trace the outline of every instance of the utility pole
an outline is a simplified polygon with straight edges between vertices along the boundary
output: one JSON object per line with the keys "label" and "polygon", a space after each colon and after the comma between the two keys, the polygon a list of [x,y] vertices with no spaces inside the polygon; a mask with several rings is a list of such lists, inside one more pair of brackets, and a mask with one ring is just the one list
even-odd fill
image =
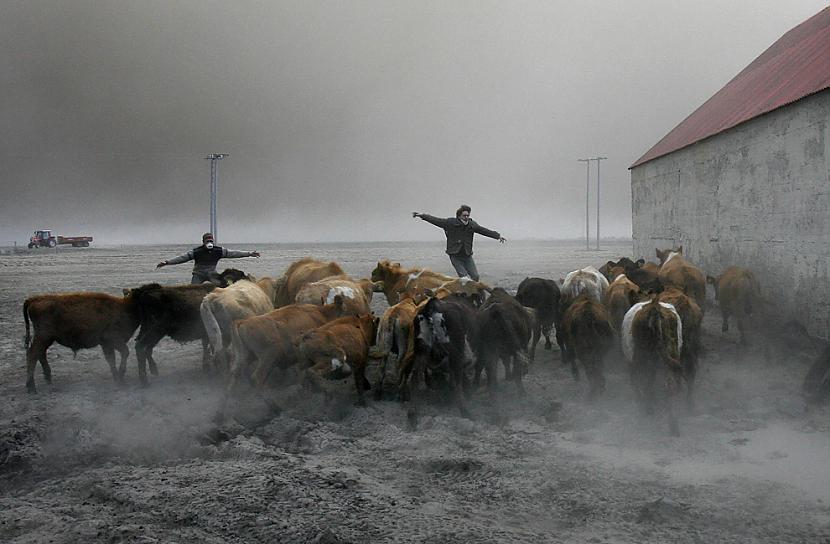
{"label": "utility pole", "polygon": [[593,159],[588,158],[584,159],[578,159],[579,162],[586,162],[586,249],[590,250],[589,235],[589,196],[590,162]]}
{"label": "utility pole", "polygon": [[218,237],[216,217],[218,174],[218,162],[228,156],[230,155],[226,153],[213,153],[204,158],[211,161],[210,209],[210,232],[214,235],[214,239],[218,244]]}
{"label": "utility pole", "polygon": [[597,157],[593,159],[597,161],[597,224],[597,229],[596,234],[597,238],[596,249],[599,250],[600,248],[600,161],[608,159],[606,157]]}

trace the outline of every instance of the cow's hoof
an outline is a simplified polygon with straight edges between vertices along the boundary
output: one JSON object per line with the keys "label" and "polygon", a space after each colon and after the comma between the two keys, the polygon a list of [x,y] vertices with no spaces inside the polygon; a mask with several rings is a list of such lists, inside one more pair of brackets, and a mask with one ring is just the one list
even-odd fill
{"label": "cow's hoof", "polygon": [[37,392],[36,386],[32,384],[27,384],[27,392],[30,394],[36,394]]}
{"label": "cow's hoof", "polygon": [[140,380],[140,384],[142,388],[148,388],[150,384],[149,385],[149,381],[145,378]]}
{"label": "cow's hoof", "polygon": [[365,408],[367,404],[365,399],[362,398],[355,401],[354,405],[357,407]]}
{"label": "cow's hoof", "polygon": [[375,401],[381,401],[382,399],[382,388],[377,386],[376,387],[373,394],[373,396]]}
{"label": "cow's hoof", "polygon": [[552,350],[552,344],[548,343],[547,342],[544,346],[544,349],[549,351]]}
{"label": "cow's hoof", "polygon": [[155,365],[151,365],[149,368],[150,373],[154,376],[158,376],[158,370],[156,366]]}

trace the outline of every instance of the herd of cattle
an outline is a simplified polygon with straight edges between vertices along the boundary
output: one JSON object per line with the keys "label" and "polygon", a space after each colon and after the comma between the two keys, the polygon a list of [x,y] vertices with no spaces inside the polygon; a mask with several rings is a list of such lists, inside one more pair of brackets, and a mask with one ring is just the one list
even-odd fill
{"label": "herd of cattle", "polygon": [[[202,340],[203,366],[226,377],[229,396],[245,378],[258,388],[279,381],[289,369],[299,369],[307,386],[327,391],[327,381],[353,377],[359,404],[365,404],[365,390],[372,389],[377,400],[382,398],[387,371],[395,369],[397,397],[407,402],[410,423],[417,424],[419,398],[426,387],[448,395],[465,417],[471,415],[464,402],[486,372],[486,392],[494,398],[500,360],[506,381],[513,381],[518,395],[523,393],[523,381],[542,335],[549,350],[553,330],[563,360],[578,381],[581,369],[588,381],[590,399],[602,394],[605,387],[603,360],[616,345],[627,360],[638,401],[645,412],[654,412],[657,371],[666,375],[670,432],[679,433],[674,403],[684,389],[686,401],[692,404],[707,280],[713,284],[726,331],[730,315],[736,317],[742,343],[747,341],[747,322],[761,300],[757,281],[749,271],[732,266],[719,278],[709,278],[684,259],[681,248],[656,252],[661,264],[627,259],[572,271],[563,279],[525,278],[515,295],[467,278],[454,278],[422,268],[404,268],[398,263],[379,261],[369,279],[354,280],[336,263],[305,258],[290,265],[281,277],[256,279],[232,268],[222,272],[216,284],[164,286],[154,283],[124,290],[123,297],[100,293],[43,294],[28,298],[22,307],[26,329],[27,389],[36,393],[34,370],[40,360],[45,381],[52,381],[46,351],[54,341],[75,351],[100,345],[116,382],[123,382],[129,350],[127,344],[137,329],[135,348],[141,384],[148,385],[146,365],[154,376],[158,373],[152,350],[165,335],[180,342]],[[375,292],[383,292],[389,307],[380,318],[374,317],[369,306]],[[365,377],[369,358],[381,359],[374,385]],[[115,351],[122,355],[117,368]]]}

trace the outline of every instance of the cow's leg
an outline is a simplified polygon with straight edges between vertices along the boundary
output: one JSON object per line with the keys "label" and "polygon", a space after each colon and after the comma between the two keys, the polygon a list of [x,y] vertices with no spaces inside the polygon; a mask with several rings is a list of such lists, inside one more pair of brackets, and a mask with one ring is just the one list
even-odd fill
{"label": "cow's leg", "polygon": [[605,382],[603,364],[602,358],[595,356],[585,363],[585,372],[590,385],[589,394],[589,399],[594,400],[602,394],[605,390]]}
{"label": "cow's leg", "polygon": [[[544,350],[552,350],[551,334],[551,330],[553,327],[553,322],[541,324],[541,332],[544,336],[545,340]],[[538,336],[537,339],[538,342]]]}
{"label": "cow's leg", "polygon": [[574,348],[574,346],[569,343],[566,346],[567,362],[569,362],[571,368],[571,372],[573,377],[576,382],[580,381],[580,374],[579,369],[577,365],[577,360],[578,356]]}
{"label": "cow's leg", "polygon": [[527,356],[520,352],[512,356],[513,360],[513,379],[516,385],[519,396],[525,396],[525,390],[523,384],[523,377],[527,370]]}
{"label": "cow's leg", "polygon": [[722,332],[727,332],[729,329],[728,323],[729,315],[722,309]]}
{"label": "cow's leg", "polygon": [[697,353],[692,352],[688,354],[684,363],[683,376],[686,387],[686,402],[687,410],[691,412],[694,408],[694,386],[697,369]]}
{"label": "cow's leg", "polygon": [[[536,348],[541,336],[542,329],[541,324],[536,323],[533,328],[531,340],[529,354],[531,362],[535,361],[535,356]],[[549,344],[549,339],[547,341]]]}
{"label": "cow's leg", "polygon": [[365,394],[364,394],[366,382],[365,371],[365,366],[359,365],[355,365],[353,372],[354,381],[358,396],[357,405],[362,407],[366,406]]}
{"label": "cow's leg", "polygon": [[120,345],[116,347],[121,357],[119,368],[119,376],[122,382],[125,376],[127,360],[129,355],[129,349],[126,343]]}
{"label": "cow's leg", "polygon": [[26,386],[29,393],[37,393],[34,378],[34,372],[38,361],[40,361],[44,372],[44,378],[46,378],[47,369],[49,369],[49,376],[48,381],[51,381],[51,369],[46,359],[46,352],[52,341],[46,341],[42,340],[36,336],[30,345],[27,349],[27,379]]}
{"label": "cow's leg", "polygon": [[419,403],[418,394],[419,381],[423,379],[423,375],[425,370],[425,356],[421,354],[416,354],[412,363],[411,370],[406,388],[405,388],[408,405],[407,415],[410,428],[414,430],[417,426],[418,413]]}
{"label": "cow's leg", "polygon": [[46,383],[51,384],[52,380],[51,367],[47,359],[45,348],[39,356],[39,361],[41,365],[43,376]]}
{"label": "cow's leg", "polygon": [[101,345],[104,356],[110,368],[113,377],[116,383],[123,384],[123,380],[117,369],[116,365],[115,352],[114,347],[109,343],[102,343]]}
{"label": "cow's leg", "polygon": [[450,388],[451,388],[451,395],[453,400],[458,407],[461,415],[468,419],[472,419],[472,416],[466,406],[462,392],[464,377],[464,370],[453,364],[454,369],[452,372]]}
{"label": "cow's leg", "polygon": [[749,343],[749,336],[748,317],[744,315],[738,317],[737,321],[740,337],[740,344],[746,347]]}
{"label": "cow's leg", "polygon": [[[394,352],[389,351],[381,359],[379,366],[379,371],[378,378],[375,385],[374,398],[377,402],[382,399],[383,387],[386,373],[386,369],[389,361],[393,356]],[[401,372],[400,365],[401,364],[397,364],[398,372]],[[397,357],[397,353],[393,357]]]}
{"label": "cow's leg", "polygon": [[147,372],[147,364],[149,363],[151,372],[155,377],[158,373],[156,364],[152,357],[152,350],[164,335],[158,331],[152,330],[142,330],[139,335],[136,341],[135,346],[139,377],[141,385],[146,387],[148,385]]}
{"label": "cow's leg", "polygon": [[201,341],[203,353],[202,354],[202,367],[204,373],[208,373],[211,371],[210,358],[210,345],[207,337],[202,337]]}
{"label": "cow's leg", "polygon": [[556,331],[556,337],[557,343],[560,349],[561,358],[563,366],[569,364],[569,352],[570,348],[563,332],[559,332],[563,329],[561,326],[557,326]]}

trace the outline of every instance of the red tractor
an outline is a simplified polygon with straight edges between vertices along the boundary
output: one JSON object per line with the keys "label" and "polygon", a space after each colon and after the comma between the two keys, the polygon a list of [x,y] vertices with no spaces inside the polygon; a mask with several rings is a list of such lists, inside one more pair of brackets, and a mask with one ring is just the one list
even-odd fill
{"label": "red tractor", "polygon": [[36,230],[28,243],[28,248],[50,247],[54,247],[58,245],[63,245],[70,244],[74,247],[88,247],[93,239],[91,236],[79,236],[75,237],[53,236],[50,230]]}

